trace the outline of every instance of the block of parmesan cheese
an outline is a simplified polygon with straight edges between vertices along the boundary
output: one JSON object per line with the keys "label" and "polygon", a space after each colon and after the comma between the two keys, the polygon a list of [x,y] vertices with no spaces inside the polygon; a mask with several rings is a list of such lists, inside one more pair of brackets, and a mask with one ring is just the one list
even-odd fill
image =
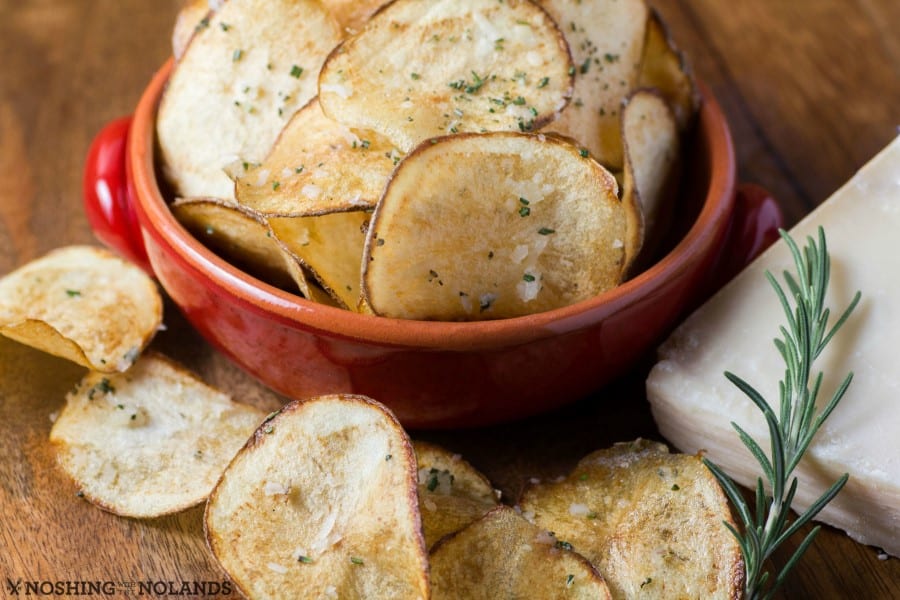
{"label": "block of parmesan cheese", "polygon": [[[851,370],[855,377],[845,397],[820,430],[797,472],[801,483],[793,507],[802,511],[845,471],[851,477],[843,490],[819,515],[819,520],[844,530],[854,539],[900,557],[900,136],[833,195],[790,232],[801,248],[820,224],[824,228],[833,265],[827,304],[835,315],[842,312],[858,289],[863,294],[859,306],[813,366],[826,374],[818,402],[827,402],[836,386]],[[693,314],[660,346],[659,359],[647,379],[647,394],[661,434],[682,451],[708,450],[708,456],[742,485],[753,488],[761,470],[729,423],[741,424],[768,451],[768,430],[760,412],[723,374],[727,369],[752,384],[778,411],[778,382],[784,375],[784,364],[774,345],[779,326],[786,323],[783,310],[764,274],[767,269],[781,279],[781,272],[795,269],[786,244],[780,240]]]}

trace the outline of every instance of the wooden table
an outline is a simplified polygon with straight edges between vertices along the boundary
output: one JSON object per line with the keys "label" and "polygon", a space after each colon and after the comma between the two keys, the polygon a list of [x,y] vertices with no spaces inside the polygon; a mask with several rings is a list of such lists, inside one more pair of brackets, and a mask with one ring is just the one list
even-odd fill
{"label": "wooden table", "polygon": [[[708,84],[723,105],[733,129],[742,180],[763,184],[780,200],[790,224],[812,209],[898,133],[900,102],[900,4],[892,0],[745,0],[656,0],[677,41],[689,53],[695,72]],[[81,169],[91,137],[108,121],[131,111],[150,76],[169,54],[169,35],[179,0],[0,0],[0,270],[2,274],[58,246],[94,241],[81,207]],[[223,577],[202,541],[199,509],[151,522],[113,517],[76,498],[74,485],[57,469],[47,444],[51,413],[61,406],[65,393],[83,375],[83,369],[0,338],[0,581],[7,596],[6,580],[221,581]],[[642,390],[649,360],[621,380],[575,406],[538,419],[475,431],[420,434],[460,452],[484,471],[507,496],[515,495],[528,475],[558,475],[590,450],[641,435],[657,437]],[[784,598],[900,598],[900,559],[878,560],[876,550],[850,541],[840,532],[826,528],[784,589]],[[202,341],[169,304],[166,314],[168,330],[157,337],[154,347],[188,364],[214,384],[233,391],[238,399],[273,407],[279,399],[238,371]],[[780,565],[787,557],[787,550],[774,557]]]}

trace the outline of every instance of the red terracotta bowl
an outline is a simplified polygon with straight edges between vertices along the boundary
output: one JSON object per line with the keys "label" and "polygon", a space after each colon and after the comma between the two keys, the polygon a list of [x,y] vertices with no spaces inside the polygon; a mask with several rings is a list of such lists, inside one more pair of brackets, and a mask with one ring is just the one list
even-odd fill
{"label": "red terracotta bowl", "polygon": [[86,209],[97,238],[150,271],[201,334],[242,368],[272,388],[293,398],[346,391],[366,394],[388,405],[406,426],[436,428],[483,425],[533,415],[585,397],[619,375],[652,350],[680,317],[772,241],[782,220],[776,203],[756,186],[735,186],[735,158],[727,122],[713,97],[704,88],[702,107],[690,147],[680,211],[686,218],[676,226],[678,237],[656,263],[618,288],[575,305],[525,317],[474,323],[405,321],[358,314],[312,302],[262,282],[228,264],[190,235],[173,217],[158,184],[154,160],[154,125],[157,106],[172,66],[171,60],[156,74],[140,100],[134,116],[111,123],[98,136],[89,152],[84,183]]}

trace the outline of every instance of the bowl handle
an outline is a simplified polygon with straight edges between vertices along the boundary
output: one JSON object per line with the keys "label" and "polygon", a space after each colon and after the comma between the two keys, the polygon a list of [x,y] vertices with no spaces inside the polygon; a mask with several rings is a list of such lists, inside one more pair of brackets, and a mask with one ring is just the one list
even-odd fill
{"label": "bowl handle", "polygon": [[779,204],[767,190],[755,184],[739,183],[736,190],[735,205],[732,221],[721,251],[719,262],[713,271],[708,294],[715,292],[729,281],[773,243],[780,238],[779,230],[784,224],[784,218]]}
{"label": "bowl handle", "polygon": [[151,269],[128,184],[126,162],[126,151],[132,117],[126,116],[108,123],[94,138],[88,152],[85,165],[83,183],[83,200],[85,212],[95,236],[104,244],[152,274]]}

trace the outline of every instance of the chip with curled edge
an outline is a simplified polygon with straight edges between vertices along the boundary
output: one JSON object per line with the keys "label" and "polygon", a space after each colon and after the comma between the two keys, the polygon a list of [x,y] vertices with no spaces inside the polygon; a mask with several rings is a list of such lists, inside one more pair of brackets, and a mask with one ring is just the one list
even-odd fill
{"label": "chip with curled edge", "polygon": [[351,310],[356,309],[360,302],[360,267],[365,239],[365,230],[369,223],[370,213],[366,211],[355,211],[333,212],[315,216],[291,217],[271,217],[269,221],[273,234],[291,256],[295,257],[338,305]]}
{"label": "chip with curled edge", "polygon": [[103,249],[90,246],[68,246],[53,251],[0,278],[0,334],[54,355],[62,357],[97,371],[109,373],[128,369],[160,327],[162,318],[162,299],[154,282],[139,268]]}
{"label": "chip with curled edge", "polygon": [[629,208],[629,216],[636,224],[632,229],[637,237],[626,240],[626,248],[632,261],[636,261],[636,268],[646,266],[653,254],[661,245],[674,212],[681,156],[679,134],[675,115],[670,105],[657,90],[641,89],[630,95],[622,111],[622,136],[624,144],[625,164],[623,175],[623,201]]}
{"label": "chip with curled edge", "polygon": [[376,132],[353,130],[324,116],[317,99],[313,99],[293,117],[280,134],[272,149],[262,163],[238,174],[235,191],[238,202],[267,216],[299,217],[321,215],[335,212],[371,209],[378,200],[391,173],[403,154]]}
{"label": "chip with curled edge", "polygon": [[181,198],[172,203],[169,208],[180,223],[209,248],[233,264],[268,283],[287,289],[295,287],[306,298],[319,303],[334,304],[330,296],[318,286],[299,259],[282,243],[276,238],[264,216],[253,210],[230,201],[212,198]]}
{"label": "chip with curled edge", "polygon": [[657,11],[651,10],[648,17],[638,83],[638,88],[650,88],[658,90],[671,105],[680,131],[686,131],[695,119],[700,102],[699,89],[684,55],[676,46]]}

